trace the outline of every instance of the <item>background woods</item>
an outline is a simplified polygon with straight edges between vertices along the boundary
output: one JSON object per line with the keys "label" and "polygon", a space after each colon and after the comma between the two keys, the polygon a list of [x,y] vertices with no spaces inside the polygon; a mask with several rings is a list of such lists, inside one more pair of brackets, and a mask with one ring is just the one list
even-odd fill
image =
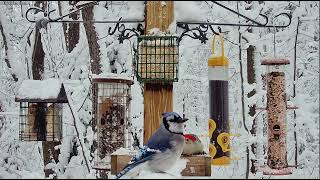
{"label": "background woods", "polygon": [[[131,76],[134,72],[134,49],[138,43],[135,37],[120,44],[117,35],[107,35],[109,26],[113,28],[116,24],[93,23],[89,20],[97,20],[144,19],[145,2],[119,1],[115,2],[107,1],[85,9],[66,17],[66,19],[85,21],[84,23],[47,23],[43,20],[33,24],[26,20],[25,14],[28,8],[35,6],[44,9],[58,9],[52,13],[52,17],[58,17],[83,6],[84,2],[72,1],[20,1],[16,4],[0,4],[0,95],[0,178],[44,178],[44,168],[51,170],[46,174],[60,178],[96,178],[93,168],[97,144],[96,140],[97,132],[92,117],[91,73],[116,73]],[[265,178],[257,168],[266,163],[267,149],[267,130],[266,113],[257,107],[266,107],[265,67],[260,65],[261,58],[268,56],[279,56],[288,58],[291,62],[285,68],[288,105],[297,105],[299,109],[287,112],[287,132],[288,164],[298,166],[289,177],[296,178],[319,178],[319,22],[319,1],[283,1],[277,2],[261,1],[222,2],[230,8],[257,20],[264,21],[258,17],[259,12],[270,17],[285,12],[292,14],[292,24],[286,28],[273,28],[221,27],[225,34],[225,54],[230,59],[229,72],[229,113],[230,131],[241,135],[231,139],[232,150],[231,155],[235,159],[228,167],[213,167],[213,173],[216,178]],[[39,142],[19,142],[19,104],[13,100],[23,79],[39,79],[58,78],[65,81],[66,92],[71,101],[74,117],[67,106],[64,106],[63,121],[63,140],[54,146]],[[199,135],[207,148],[209,142],[206,138],[208,113],[208,95],[207,60],[211,53],[212,33],[207,44],[184,36],[179,47],[179,81],[173,84],[173,110],[189,118],[186,128],[187,132]],[[174,23],[169,26],[169,31],[179,34],[181,30],[174,24],[178,21],[199,21],[245,23],[245,19],[229,13],[209,1],[193,1],[189,2],[174,2]],[[144,120],[143,87],[134,77],[135,82],[131,87],[131,99],[129,133],[134,140],[132,146],[143,145],[143,124]],[[286,24],[282,18],[272,18],[270,23]],[[39,19],[47,15],[37,11],[31,18]],[[126,26],[136,28],[137,24],[133,23]],[[49,149],[53,149],[53,154],[46,155]],[[221,52],[218,44],[217,51]]]}

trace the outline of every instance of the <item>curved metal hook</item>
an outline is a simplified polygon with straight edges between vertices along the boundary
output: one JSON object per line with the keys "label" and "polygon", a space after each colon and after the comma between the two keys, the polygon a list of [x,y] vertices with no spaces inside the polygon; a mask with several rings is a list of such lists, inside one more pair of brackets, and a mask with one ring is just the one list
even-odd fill
{"label": "curved metal hook", "polygon": [[[286,25],[282,27],[287,27],[291,24],[292,20],[292,16],[290,14],[286,13],[281,13],[273,17],[277,18],[279,16],[283,15],[287,16],[288,20],[289,18],[289,23]],[[280,27],[279,25],[278,27]],[[277,27],[277,26],[276,25],[276,27]]]}
{"label": "curved metal hook", "polygon": [[28,17],[29,12],[32,10],[37,10],[45,13],[46,12],[42,9],[38,7],[32,7],[27,10],[25,15],[27,20],[32,23],[33,23],[37,22],[34,20],[30,20]]}
{"label": "curved metal hook", "polygon": [[[109,35],[113,35],[118,28],[119,31],[120,26],[119,28],[120,23],[118,23],[120,22],[116,23],[116,25],[112,31],[111,33],[111,29],[113,28],[109,27],[108,29],[108,33]],[[122,18],[121,16],[119,19],[119,22]]]}
{"label": "curved metal hook", "polygon": [[263,14],[258,14],[261,16],[265,18],[266,22],[263,24],[264,26],[268,24],[269,20],[267,16]]}

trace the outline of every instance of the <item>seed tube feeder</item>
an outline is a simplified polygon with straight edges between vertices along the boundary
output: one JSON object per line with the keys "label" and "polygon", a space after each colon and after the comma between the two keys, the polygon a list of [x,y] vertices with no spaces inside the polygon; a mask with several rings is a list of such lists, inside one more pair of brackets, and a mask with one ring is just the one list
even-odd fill
{"label": "seed tube feeder", "polygon": [[228,58],[224,56],[224,43],[222,35],[219,35],[221,42],[221,46],[222,54],[219,56],[215,55],[214,48],[216,35],[214,35],[212,49],[212,56],[208,60],[208,67],[209,89],[209,107],[210,111],[209,120],[209,136],[210,140],[209,149],[209,153],[212,158],[212,165],[226,165],[230,164],[230,136],[229,132],[228,111],[228,66],[229,62]]}
{"label": "seed tube feeder", "polygon": [[92,80],[93,84],[92,88],[93,96],[93,109],[94,121],[97,126],[97,149],[95,155],[95,168],[100,170],[104,169],[107,170],[110,163],[110,155],[114,152],[119,148],[129,148],[129,138],[128,127],[130,111],[130,99],[131,101],[130,87],[133,83],[133,79],[123,75],[109,73],[111,74],[97,75],[93,75]]}
{"label": "seed tube feeder", "polygon": [[21,85],[15,98],[15,102],[20,102],[19,135],[19,139],[22,141],[50,141],[59,142],[62,137],[62,115],[63,103],[67,103],[68,101],[64,87],[62,83],[57,79],[49,79],[47,80],[24,80]]}
{"label": "seed tube feeder", "polygon": [[291,174],[291,173],[288,167],[287,158],[286,132],[286,112],[287,108],[286,95],[285,79],[284,66],[290,63],[288,59],[274,58],[266,58],[261,61],[261,65],[267,65],[266,83],[267,81],[267,107],[268,133],[268,149],[267,164],[270,169],[268,170],[264,170],[264,174],[273,175],[280,175]]}

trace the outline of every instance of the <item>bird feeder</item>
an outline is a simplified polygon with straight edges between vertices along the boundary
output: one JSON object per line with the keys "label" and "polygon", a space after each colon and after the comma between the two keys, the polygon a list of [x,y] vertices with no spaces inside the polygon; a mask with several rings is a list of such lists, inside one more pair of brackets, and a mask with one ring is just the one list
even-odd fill
{"label": "bird feeder", "polygon": [[62,137],[62,115],[63,103],[67,103],[68,101],[65,90],[63,84],[56,79],[49,79],[47,80],[24,80],[21,85],[15,98],[15,102],[20,102],[20,111],[19,134],[19,139],[22,141],[60,141]]}
{"label": "bird feeder", "polygon": [[177,37],[173,36],[138,36],[138,46],[136,54],[136,73],[137,79],[141,82],[178,82],[178,64],[179,50],[177,41]]}
{"label": "bird feeder", "polygon": [[93,75],[92,79],[93,85],[93,107],[94,121],[97,126],[97,148],[95,156],[95,167],[100,169],[105,168],[109,165],[110,161],[110,155],[114,152],[119,148],[123,147],[125,148],[129,147],[129,139],[128,128],[129,118],[130,110],[129,112],[131,98],[130,91],[130,87],[133,83],[133,79],[123,75],[116,74],[110,73],[112,74],[97,75]]}
{"label": "bird feeder", "polygon": [[210,140],[209,149],[209,153],[212,158],[212,165],[226,165],[230,164],[230,136],[229,132],[228,111],[228,66],[229,62],[228,58],[224,56],[224,43],[222,35],[219,35],[221,42],[221,55],[215,55],[215,43],[216,35],[213,36],[212,53],[208,60],[208,67],[209,89],[209,107],[210,111],[209,118],[209,136]]}
{"label": "bird feeder", "polygon": [[287,174],[292,174],[288,169],[287,156],[286,133],[286,112],[287,108],[286,95],[286,90],[285,79],[284,66],[290,63],[288,59],[274,58],[266,58],[261,61],[261,65],[266,65],[267,67],[266,81],[267,89],[267,107],[268,133],[268,152],[267,165],[274,171],[264,171],[264,174],[282,175]]}

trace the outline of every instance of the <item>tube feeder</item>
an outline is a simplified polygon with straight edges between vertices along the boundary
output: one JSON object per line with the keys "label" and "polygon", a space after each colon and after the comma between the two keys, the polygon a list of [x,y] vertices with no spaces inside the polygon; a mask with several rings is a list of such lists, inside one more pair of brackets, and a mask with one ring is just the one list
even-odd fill
{"label": "tube feeder", "polygon": [[266,58],[261,61],[261,65],[267,65],[267,73],[266,77],[267,85],[267,106],[268,134],[268,139],[267,166],[263,170],[263,174],[268,175],[287,175],[292,173],[288,165],[287,160],[286,130],[286,112],[287,108],[285,79],[284,66],[290,64],[289,60],[282,58]]}
{"label": "tube feeder", "polygon": [[215,49],[214,51],[216,34],[213,38],[212,51],[213,54],[209,57],[208,62],[209,93],[209,107],[210,111],[209,120],[209,136],[210,140],[209,149],[209,153],[212,158],[212,165],[226,165],[230,164],[230,136],[229,132],[228,109],[228,68],[229,62],[228,58],[224,56],[224,43],[222,35],[219,35],[221,42],[221,48],[222,52],[221,55],[215,55]]}

